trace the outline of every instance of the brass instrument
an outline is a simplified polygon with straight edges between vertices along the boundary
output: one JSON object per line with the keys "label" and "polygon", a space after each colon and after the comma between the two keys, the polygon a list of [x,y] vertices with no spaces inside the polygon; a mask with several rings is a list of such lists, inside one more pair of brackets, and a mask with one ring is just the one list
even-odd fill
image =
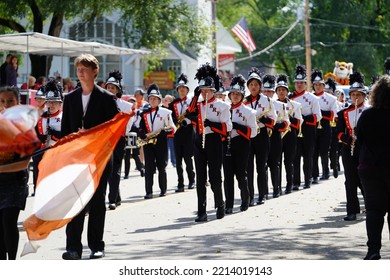
{"label": "brass instrument", "polygon": [[205,141],[206,136],[204,124],[204,121],[207,117],[207,113],[208,97],[208,92],[206,92],[205,105],[205,109],[204,118],[202,118],[203,131],[202,132],[202,148],[205,149]]}
{"label": "brass instrument", "polygon": [[[300,123],[299,130],[297,137],[302,138],[303,137],[302,128],[303,121]],[[302,114],[302,108],[299,108],[301,111]]]}
{"label": "brass instrument", "polygon": [[268,98],[269,105],[267,110],[266,110],[257,117],[256,121],[258,126],[257,127],[257,134],[261,133],[260,132],[260,123],[259,123],[261,118],[269,113],[272,109],[271,101]]}
{"label": "brass instrument", "polygon": [[49,133],[50,127],[50,109],[51,108],[47,107],[47,115],[48,115],[47,119],[46,128],[46,132],[47,136],[45,146],[48,147],[49,147],[51,138],[51,134]]}
{"label": "brass instrument", "polygon": [[333,117],[331,121],[330,122],[330,126],[332,127],[336,127],[335,115],[333,115]]}
{"label": "brass instrument", "polygon": [[[290,110],[288,111],[288,115],[292,117],[294,117],[295,113],[294,115],[294,106],[292,102],[291,102],[289,98],[286,97],[287,102],[289,102],[291,106]],[[282,131],[281,137],[283,140],[283,138],[287,133],[291,131],[291,129],[290,124],[283,133]]]}
{"label": "brass instrument", "polygon": [[182,125],[183,120],[186,118],[186,111],[185,111],[178,117],[176,127],[178,130],[181,126],[185,127],[187,125]]}
{"label": "brass instrument", "polygon": [[355,108],[354,123],[354,127],[352,129],[352,133],[351,137],[352,135],[351,151],[351,156],[355,155],[354,154],[355,142],[356,141],[355,130],[357,123],[357,104],[358,100],[356,98],[355,103]]}
{"label": "brass instrument", "polygon": [[164,130],[168,130],[172,128],[169,126],[165,126],[165,127],[156,131],[152,132],[146,134],[146,138],[144,139],[140,139],[142,138],[138,137],[137,142],[137,146],[141,147],[148,144],[153,144],[154,146],[157,142],[157,136]]}

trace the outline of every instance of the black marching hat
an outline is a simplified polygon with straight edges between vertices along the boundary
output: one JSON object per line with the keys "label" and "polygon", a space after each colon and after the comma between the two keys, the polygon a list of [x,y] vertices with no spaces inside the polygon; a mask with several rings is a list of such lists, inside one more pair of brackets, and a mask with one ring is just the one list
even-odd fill
{"label": "black marching hat", "polygon": [[279,74],[277,77],[276,81],[276,85],[275,90],[279,87],[283,87],[287,89],[287,91],[289,91],[288,82],[288,76],[284,74]]}
{"label": "black marching hat", "polygon": [[186,87],[188,91],[190,90],[188,86],[188,78],[183,72],[179,77],[177,81],[176,88],[177,91],[179,87],[182,86]]}
{"label": "black marching hat", "polygon": [[162,98],[162,96],[160,92],[159,88],[156,83],[155,85],[154,83],[150,85],[149,86],[147,90],[148,100],[151,96],[155,96],[159,98],[161,102]]}
{"label": "black marching hat", "polygon": [[198,85],[200,89],[210,89],[214,91],[218,91],[219,89],[219,82],[220,78],[217,74],[217,69],[208,63],[202,65],[197,69],[197,73],[195,75],[195,79],[199,80],[198,81]]}
{"label": "black marching hat", "polygon": [[46,99],[46,96],[44,88],[46,86],[42,85],[38,88],[38,89],[35,95],[34,99],[38,99],[36,98],[42,99]]}
{"label": "black marching hat", "polygon": [[311,82],[312,84],[317,83],[321,83],[325,85],[325,80],[324,82],[322,71],[318,69],[314,69],[311,74]]}
{"label": "black marching hat", "polygon": [[275,91],[275,82],[276,78],[275,76],[270,74],[266,74],[265,76],[264,74],[262,81],[263,85],[262,86],[262,90],[268,90]]}
{"label": "black marching hat", "polygon": [[46,98],[45,102],[53,101],[62,102],[62,87],[58,85],[58,82],[54,79],[49,79],[49,81],[45,84],[43,88]]}
{"label": "black marching hat", "polygon": [[328,77],[326,81],[325,82],[325,90],[329,92],[334,93],[336,89],[336,85],[335,81],[332,77]]}
{"label": "black marching hat", "polygon": [[294,82],[306,82],[306,66],[304,65],[296,65],[294,80]]}
{"label": "black marching hat", "polygon": [[350,86],[349,92],[356,91],[363,92],[361,93],[367,94],[367,88],[364,83],[364,75],[360,72],[355,72],[351,74],[350,74],[349,78]]}
{"label": "black marching hat", "polygon": [[247,87],[250,82],[250,81],[254,79],[258,81],[261,86],[262,82],[262,79],[260,71],[257,67],[252,67],[250,71],[248,72]]}
{"label": "black marching hat", "polygon": [[242,95],[243,97],[245,94],[245,84],[246,82],[244,77],[240,74],[236,76],[232,79],[229,89],[229,95],[233,92],[240,92]]}
{"label": "black marching hat", "polygon": [[110,72],[109,71],[109,76],[106,82],[105,81],[105,86],[107,89],[107,84],[112,84],[118,87],[121,93],[122,91],[122,84],[121,86],[122,75],[118,70],[114,70]]}

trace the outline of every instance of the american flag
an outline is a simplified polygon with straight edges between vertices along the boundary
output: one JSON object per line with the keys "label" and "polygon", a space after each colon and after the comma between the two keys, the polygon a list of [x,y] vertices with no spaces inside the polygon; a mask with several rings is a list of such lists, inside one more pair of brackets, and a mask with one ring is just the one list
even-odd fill
{"label": "american flag", "polygon": [[256,49],[256,47],[255,42],[254,42],[249,30],[244,15],[240,20],[232,29],[232,31],[240,40],[249,53],[249,54]]}

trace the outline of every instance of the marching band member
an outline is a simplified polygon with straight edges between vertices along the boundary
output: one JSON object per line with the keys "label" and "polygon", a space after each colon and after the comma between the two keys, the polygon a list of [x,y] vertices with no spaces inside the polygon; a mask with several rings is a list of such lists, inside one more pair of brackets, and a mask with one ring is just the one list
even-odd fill
{"label": "marching band member", "polygon": [[[282,142],[281,133],[286,131],[290,124],[288,113],[283,103],[275,99],[275,82],[276,76],[268,74],[263,76],[263,84],[262,93],[269,98],[273,103],[273,107],[275,108],[277,119],[272,130],[269,130],[270,135],[270,150],[267,162],[267,167],[269,167],[271,175],[271,180],[273,187],[273,198],[277,198],[282,194],[281,189],[281,179],[280,175],[281,173],[280,162],[282,151]],[[267,185],[267,191],[268,189],[268,183]]]}
{"label": "marching band member", "polygon": [[[296,154],[297,138],[301,130],[300,128],[303,121],[301,110],[301,104],[295,101],[289,99],[287,96],[289,92],[288,83],[288,78],[285,74],[281,74],[277,76],[276,87],[276,93],[278,98],[277,100],[283,103],[288,113],[289,120],[290,126],[281,134],[282,142],[282,150],[280,162],[281,163],[283,158],[286,174],[286,184],[285,193],[287,194],[291,193],[293,184],[293,162]],[[282,172],[282,168],[280,168],[280,175]]]}
{"label": "marching band member", "polygon": [[297,148],[294,163],[293,190],[298,190],[301,183],[301,157],[303,157],[304,189],[310,188],[312,175],[313,161],[314,146],[317,122],[319,122],[322,117],[318,98],[313,94],[306,91],[306,67],[303,65],[297,65],[294,79],[295,87],[295,91],[290,94],[289,98],[297,102],[301,103],[302,107],[303,122],[301,127],[302,133],[302,137],[297,137]]}
{"label": "marching band member", "polygon": [[339,164],[339,150],[340,144],[337,137],[336,127],[337,119],[337,114],[341,109],[344,109],[340,106],[340,102],[338,102],[336,94],[336,84],[333,78],[332,77],[328,77],[327,81],[325,81],[325,86],[324,91],[330,94],[335,97],[336,101],[337,112],[333,117],[331,121],[330,120],[331,132],[331,142],[329,151],[330,167],[333,171],[333,174],[334,178],[338,178]]}
{"label": "marching band member", "polygon": [[[122,161],[124,156],[126,143],[125,135],[126,131],[129,131],[135,118],[131,117],[128,122],[126,129],[123,135],[119,140],[114,150],[113,155],[113,161],[112,172],[110,176],[108,181],[109,185],[109,192],[108,197],[109,203],[108,208],[111,210],[115,210],[117,206],[121,205],[120,187],[119,189]],[[131,103],[121,99],[123,92],[121,83],[122,75],[119,71],[115,70],[109,73],[109,77],[105,83],[105,88],[110,92],[116,96],[116,102],[118,107],[121,112],[130,113],[132,109],[132,105]]]}
{"label": "marching band member", "polygon": [[[215,97],[214,94],[218,91],[219,85],[219,77],[215,68],[207,63],[197,69],[195,77],[198,81],[198,87],[195,89],[193,98],[188,112],[196,119],[196,135],[194,149],[197,187],[198,209],[197,217],[194,222],[203,222],[207,221],[206,204],[206,191],[207,167],[209,172],[209,180],[214,196],[214,207],[217,209],[216,218],[221,220],[225,214],[225,207],[222,190],[222,176],[221,171],[223,154],[222,138],[227,136],[232,127],[229,109],[229,105]],[[203,101],[198,102],[199,95],[202,94]]]}
{"label": "marching band member", "polygon": [[[41,148],[43,148],[51,145],[58,141],[61,137],[62,104],[62,87],[58,85],[54,79],[50,79],[46,85],[42,86],[38,89],[42,92],[40,95],[46,96],[45,103],[46,109],[41,116],[36,126],[36,132],[38,137],[41,141]],[[35,195],[36,184],[38,176],[38,167],[43,155],[43,153],[33,156],[33,182],[34,190],[31,196]]]}
{"label": "marching band member", "polygon": [[270,140],[268,134],[267,128],[272,129],[277,118],[275,110],[270,99],[261,93],[262,81],[259,70],[253,66],[249,73],[249,76],[247,80],[247,86],[251,95],[246,97],[246,100],[244,104],[255,110],[256,110],[256,120],[258,124],[258,132],[257,136],[251,139],[251,147],[247,169],[248,177],[248,185],[250,197],[249,207],[254,205],[254,159],[256,156],[257,185],[259,196],[256,204],[264,204],[266,195],[268,194],[266,169],[266,165],[270,148]]}
{"label": "marching band member", "polygon": [[364,102],[367,94],[367,90],[364,84],[364,76],[359,72],[355,72],[349,76],[350,82],[350,88],[349,93],[352,103],[349,107],[338,112],[338,121],[336,127],[338,138],[343,144],[341,152],[345,178],[346,198],[347,203],[346,204],[347,216],[343,218],[346,221],[351,221],[356,220],[356,214],[360,213],[360,206],[357,191],[359,187],[363,195],[364,195],[363,187],[362,187],[357,170],[359,157],[359,144],[356,140],[355,128],[360,117],[363,111],[368,108]]}
{"label": "marching band member", "polygon": [[[153,181],[154,173],[157,166],[158,174],[158,178],[160,190],[160,197],[166,196],[167,186],[167,180],[166,167],[167,163],[166,158],[168,150],[167,149],[167,134],[177,131],[171,116],[172,112],[169,110],[160,106],[162,101],[162,97],[158,87],[156,84],[151,84],[148,88],[147,93],[148,97],[148,101],[151,107],[142,113],[141,116],[140,126],[138,134],[140,138],[147,142],[144,146],[145,164],[145,188],[146,192],[145,199],[149,199],[153,198]],[[149,143],[148,140],[157,141],[156,143]]]}
{"label": "marching band member", "polygon": [[257,134],[256,111],[244,105],[243,100],[245,93],[245,79],[241,74],[232,79],[229,91],[228,96],[231,101],[231,109],[232,130],[229,134],[226,141],[224,141],[223,165],[224,175],[224,187],[226,202],[226,208],[225,213],[229,214],[233,213],[234,197],[234,175],[236,177],[240,191],[241,202],[240,211],[246,211],[249,206],[249,194],[247,176],[246,172],[250,148],[250,139],[256,136]]}
{"label": "marching band member", "polygon": [[322,169],[322,175],[320,180],[326,180],[330,178],[329,171],[329,151],[332,139],[331,126],[330,122],[334,119],[337,114],[337,102],[336,98],[332,95],[324,91],[325,87],[325,81],[323,80],[322,71],[317,69],[313,69],[311,76],[311,81],[314,88],[314,95],[318,97],[322,116],[322,119],[318,122],[316,134],[315,139],[315,144],[313,156],[312,184],[318,184],[319,170],[318,158],[320,157],[321,161]]}
{"label": "marching band member", "polygon": [[172,112],[173,122],[176,124],[177,130],[174,136],[174,144],[176,159],[176,168],[178,179],[178,184],[176,192],[184,192],[183,161],[184,160],[189,183],[188,185],[188,189],[193,189],[195,185],[195,174],[193,164],[193,149],[195,136],[195,132],[191,120],[185,117],[185,113],[191,102],[191,98],[188,97],[189,88],[187,84],[189,80],[185,74],[181,74],[178,79],[176,89],[176,90],[180,96],[169,104],[169,108]]}

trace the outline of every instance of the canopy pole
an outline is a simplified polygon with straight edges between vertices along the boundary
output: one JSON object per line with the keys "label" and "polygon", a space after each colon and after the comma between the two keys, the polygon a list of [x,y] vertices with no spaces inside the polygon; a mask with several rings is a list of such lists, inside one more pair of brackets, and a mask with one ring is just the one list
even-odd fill
{"label": "canopy pole", "polygon": [[30,104],[30,91],[28,83],[29,74],[29,35],[27,35],[27,47],[26,68],[26,79],[27,91],[26,100],[26,104]]}

